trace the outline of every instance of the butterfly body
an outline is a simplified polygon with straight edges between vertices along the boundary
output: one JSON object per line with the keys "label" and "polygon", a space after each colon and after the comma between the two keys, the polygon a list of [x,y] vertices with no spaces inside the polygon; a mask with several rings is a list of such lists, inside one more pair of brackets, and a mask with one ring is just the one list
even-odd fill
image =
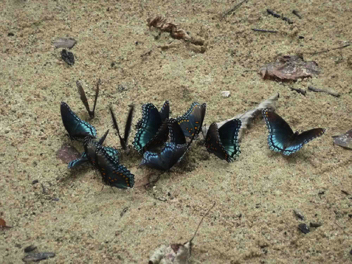
{"label": "butterfly body", "polygon": [[77,140],[83,142],[86,137],[91,138],[95,138],[97,134],[95,128],[87,122],[84,121],[79,118],[70,108],[65,102],[61,102],[61,104],[60,108],[62,120],[65,128],[69,135],[72,140]]}
{"label": "butterfly body", "polygon": [[157,146],[161,144],[166,141],[168,137],[168,133],[167,120],[169,116],[169,104],[167,100],[163,106],[160,112],[157,109],[153,104],[149,103],[142,106],[142,118],[137,124],[137,132],[134,139],[133,144],[135,148],[138,152],[142,153],[152,146]]}
{"label": "butterfly body", "polygon": [[268,140],[269,148],[274,151],[282,153],[284,155],[290,155],[298,151],[306,144],[312,140],[324,134],[325,129],[321,128],[317,128],[305,131],[301,133],[297,132],[294,133],[290,126],[287,123],[287,122],[274,112],[273,112],[268,109],[264,109],[262,113],[269,131]]}
{"label": "butterfly body", "polygon": [[215,154],[219,158],[227,161],[228,162],[232,162],[241,153],[239,144],[238,140],[238,136],[241,126],[241,120],[237,119],[234,119],[229,121],[222,126],[218,129],[217,123],[212,123],[208,130],[206,137],[205,144],[208,152]]}

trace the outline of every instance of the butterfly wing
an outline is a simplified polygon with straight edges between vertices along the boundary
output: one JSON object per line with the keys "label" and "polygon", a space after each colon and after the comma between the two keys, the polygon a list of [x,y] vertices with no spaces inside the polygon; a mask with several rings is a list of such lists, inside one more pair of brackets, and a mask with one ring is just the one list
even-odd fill
{"label": "butterfly wing", "polygon": [[169,101],[165,101],[164,104],[161,109],[159,113],[162,121],[163,122],[167,119],[169,118],[169,114],[170,110]]}
{"label": "butterfly wing", "polygon": [[195,134],[193,133],[199,134],[200,131],[202,126],[206,110],[206,105],[205,103],[201,105],[199,103],[195,102],[193,102],[189,110],[182,116],[178,118],[177,119],[178,123],[183,131],[185,136],[187,137],[191,137]]}
{"label": "butterfly wing", "polygon": [[316,128],[304,132],[300,134],[294,136],[290,143],[285,149],[283,152],[284,155],[289,155],[295,152],[296,152],[302,148],[304,144],[306,144],[312,140],[323,135],[325,133],[325,129],[321,128]]}
{"label": "butterfly wing", "polygon": [[186,143],[186,139],[182,130],[176,119],[170,119],[168,124],[168,128],[170,133],[170,142],[171,142],[177,145],[178,144],[184,144]]}
{"label": "butterfly wing", "polygon": [[289,146],[291,140],[294,134],[292,130],[285,120],[280,117],[279,115],[274,112],[273,112],[268,109],[263,109],[262,113],[266,123],[269,133],[268,138],[268,142],[270,149],[276,152],[283,152],[287,146]]}
{"label": "butterfly wing", "polygon": [[131,189],[134,185],[134,175],[124,166],[119,164],[112,160],[107,152],[101,146],[96,149],[96,166],[100,172],[102,176],[105,183],[111,186],[123,189],[130,187]]}
{"label": "butterfly wing", "polygon": [[95,138],[97,134],[95,128],[87,122],[84,121],[79,118],[70,108],[65,102],[62,102],[60,107],[62,120],[66,130],[68,133],[71,139],[76,140],[83,141],[86,137]]}
{"label": "butterfly wing", "polygon": [[151,146],[157,145],[161,142],[166,142],[168,135],[168,130],[166,121],[165,120],[163,124],[160,114],[153,104],[149,103],[142,106],[142,117],[141,122],[138,122],[138,130],[136,134],[134,139],[133,144],[135,148],[139,153],[143,152]]}
{"label": "butterfly wing", "polygon": [[71,169],[75,167],[77,167],[87,162],[88,162],[88,158],[85,152],[84,152],[79,159],[72,160],[72,161],[68,163],[68,168]]}
{"label": "butterfly wing", "polygon": [[209,152],[214,154],[221,159],[225,160],[228,162],[232,162],[240,153],[240,149],[238,141],[238,134],[241,126],[241,122],[238,118],[225,123],[219,130],[216,123],[212,123],[207,133],[206,138],[206,147]]}
{"label": "butterfly wing", "polygon": [[240,119],[234,119],[229,121],[222,126],[221,126],[219,130],[219,134],[222,145],[228,154],[228,157],[225,159],[229,162],[232,162],[241,153],[239,144],[238,139],[239,132],[241,128],[242,123]]}
{"label": "butterfly wing", "polygon": [[149,167],[161,170],[168,170],[172,167],[178,162],[179,162],[183,155],[187,149],[187,144],[181,144],[177,145],[173,143],[167,142],[164,147],[160,154],[155,153],[147,151],[143,154],[143,159],[140,165],[145,165]]}

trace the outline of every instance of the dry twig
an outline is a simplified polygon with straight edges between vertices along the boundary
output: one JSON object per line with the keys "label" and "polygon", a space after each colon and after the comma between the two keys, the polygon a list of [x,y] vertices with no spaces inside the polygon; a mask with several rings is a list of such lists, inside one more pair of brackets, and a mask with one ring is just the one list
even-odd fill
{"label": "dry twig", "polygon": [[[274,95],[273,95],[266,100],[260,103],[256,108],[246,112],[247,113],[237,115],[227,120],[217,123],[218,128],[219,128],[226,123],[231,120],[236,119],[240,119],[242,123],[238,138],[240,142],[241,141],[244,131],[247,130],[253,119],[260,115],[262,110],[265,108],[269,108],[274,110],[276,107],[276,102],[279,98],[279,94],[278,93]],[[202,131],[203,135],[206,135],[207,133],[208,128],[204,127],[203,125]]]}

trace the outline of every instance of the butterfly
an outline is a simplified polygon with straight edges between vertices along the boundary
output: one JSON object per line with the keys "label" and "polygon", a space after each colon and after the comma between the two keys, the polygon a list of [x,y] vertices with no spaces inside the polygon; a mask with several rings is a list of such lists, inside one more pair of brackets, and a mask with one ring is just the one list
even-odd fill
{"label": "butterfly", "polygon": [[93,110],[91,112],[89,105],[86,95],[82,86],[79,82],[80,81],[76,81],[76,85],[78,89],[79,95],[80,93],[80,98],[86,109],[90,117],[90,118],[94,118],[95,112],[95,110],[99,93],[99,87],[101,82],[100,79],[99,79],[96,85],[95,101],[94,102]]}
{"label": "butterfly", "polygon": [[269,131],[268,142],[270,149],[276,152],[280,152],[285,155],[290,155],[296,152],[301,149],[303,145],[314,139],[323,135],[326,129],[321,128],[317,128],[306,131],[300,134],[297,132],[294,133],[293,131],[283,118],[274,112],[267,109],[263,109],[262,113]]}
{"label": "butterfly", "polygon": [[[93,162],[95,155],[95,151],[98,146],[102,146],[103,142],[104,142],[109,131],[108,129],[107,131],[101,139],[97,142],[93,140],[87,138],[87,139],[84,144],[85,148],[85,152],[83,152],[80,158],[69,162],[68,167],[70,169],[81,165],[89,161]],[[108,154],[111,158],[116,160],[117,164],[119,161],[119,154],[117,149],[110,147],[103,147]],[[89,153],[89,157],[88,155],[87,153]]]}
{"label": "butterfly", "polygon": [[65,102],[61,102],[61,106],[60,107],[62,120],[65,128],[69,135],[72,140],[85,141],[83,140],[87,137],[91,138],[95,138],[97,134],[95,128],[87,122],[84,121],[79,118],[70,108]]}
{"label": "butterfly", "polygon": [[128,143],[128,139],[130,132],[133,116],[134,106],[131,106],[129,112],[126,122],[124,136],[123,138],[121,137],[118,126],[115,116],[111,107],[110,106],[110,111],[114,127],[116,130],[120,140],[120,143],[123,149],[126,150],[127,150]]}
{"label": "butterfly", "polygon": [[102,176],[104,182],[108,185],[122,189],[131,188],[134,186],[134,176],[127,168],[120,164],[114,159],[107,153],[106,149],[101,146],[97,146],[95,153],[95,166],[100,172]]}
{"label": "butterfly", "polygon": [[238,157],[241,152],[238,140],[238,137],[242,122],[238,119],[234,119],[227,122],[219,128],[215,122],[211,124],[208,130],[205,141],[205,145],[209,153],[214,153],[218,157],[229,162],[233,162],[236,157]]}
{"label": "butterfly", "polygon": [[201,130],[201,129],[205,115],[206,109],[206,105],[205,103],[201,105],[199,103],[195,102],[193,102],[189,110],[182,116],[176,119],[178,123],[182,129],[186,137],[193,137],[193,134],[198,135]]}
{"label": "butterfly", "polygon": [[177,120],[171,118],[168,123],[168,128],[170,132],[170,142],[166,143],[160,154],[148,151],[144,152],[143,159],[140,165],[145,165],[149,167],[161,170],[168,170],[181,160],[189,147],[194,137],[192,139],[190,143],[186,144],[186,139],[181,128],[178,124]]}
{"label": "butterfly", "polygon": [[159,145],[166,141],[168,137],[168,131],[167,120],[169,116],[169,103],[170,102],[166,101],[160,111],[160,113],[157,109],[153,104],[149,103],[142,106],[142,119],[138,122],[136,126],[138,130],[136,134],[134,139],[133,144],[136,150],[141,153],[145,151],[150,147]]}

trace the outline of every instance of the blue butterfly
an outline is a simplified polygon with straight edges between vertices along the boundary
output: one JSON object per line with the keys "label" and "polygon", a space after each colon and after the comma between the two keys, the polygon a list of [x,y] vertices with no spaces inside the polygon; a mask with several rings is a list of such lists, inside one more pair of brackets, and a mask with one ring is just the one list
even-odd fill
{"label": "blue butterfly", "polygon": [[195,102],[193,102],[189,110],[182,116],[176,119],[178,123],[182,129],[186,137],[193,137],[194,135],[198,135],[201,130],[201,129],[205,115],[206,109],[206,105],[205,103],[201,105],[199,103]]}
{"label": "blue butterfly", "polygon": [[177,120],[171,118],[168,123],[168,128],[170,132],[170,142],[166,143],[160,154],[148,151],[144,152],[143,159],[140,165],[145,165],[149,167],[161,170],[168,170],[172,167],[182,159],[192,141],[188,144],[186,143],[186,139],[181,128],[178,124]]}
{"label": "blue butterfly", "polygon": [[[94,141],[88,138],[86,139],[85,144],[86,146],[90,145],[85,149],[89,151],[89,156],[88,158],[87,152],[83,152],[80,158],[72,161],[68,163],[68,168],[72,168],[77,167],[93,159],[95,154],[95,151],[97,147],[102,145],[106,138],[108,133],[110,133],[108,129],[101,139],[97,142]],[[112,158],[116,160],[116,162],[119,162],[118,150],[114,148],[108,147],[103,147],[105,150],[110,156]]]}
{"label": "blue butterfly", "polygon": [[92,138],[96,138],[97,132],[96,134],[96,129],[91,125],[89,123],[82,120],[75,114],[65,102],[61,102],[61,115],[63,123],[69,135],[72,140],[84,141],[85,137]]}
{"label": "blue butterfly", "polygon": [[205,145],[209,153],[214,153],[218,157],[229,162],[233,162],[236,157],[238,157],[241,152],[238,140],[238,136],[242,123],[240,119],[234,119],[229,121],[223,125],[219,129],[215,122],[211,124],[208,130],[205,141]]}
{"label": "blue butterfly", "polygon": [[108,154],[105,148],[98,146],[95,152],[95,166],[100,172],[102,176],[104,182],[108,185],[122,189],[131,188],[134,186],[134,176],[127,168],[120,164]]}
{"label": "blue butterfly", "polygon": [[138,152],[142,153],[151,147],[160,145],[166,141],[168,137],[168,133],[167,120],[169,116],[169,103],[170,102],[166,101],[163,106],[160,112],[157,109],[153,104],[149,103],[142,106],[142,118],[137,124],[137,132],[134,139],[133,144],[135,148]]}
{"label": "blue butterfly", "polygon": [[269,131],[268,142],[270,149],[276,152],[280,152],[285,155],[290,155],[296,152],[302,148],[306,144],[315,138],[319,137],[323,135],[326,129],[321,128],[317,128],[306,131],[300,134],[296,131],[295,134],[288,124],[279,115],[274,112],[267,109],[263,109],[262,113]]}

